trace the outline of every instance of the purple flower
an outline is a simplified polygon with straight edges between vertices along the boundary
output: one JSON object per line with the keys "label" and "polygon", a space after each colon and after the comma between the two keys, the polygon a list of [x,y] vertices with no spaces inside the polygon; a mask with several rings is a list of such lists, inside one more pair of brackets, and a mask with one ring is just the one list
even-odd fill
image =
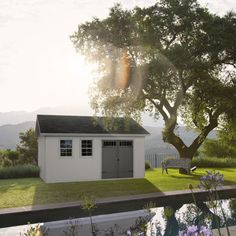
{"label": "purple flower", "polygon": [[201,226],[199,231],[200,233],[201,234],[205,236],[212,236],[213,235],[211,231],[207,228],[205,226]]}
{"label": "purple flower", "polygon": [[213,236],[212,232],[207,228],[204,226],[196,227],[198,226],[193,225],[191,226],[190,226],[186,229],[183,231],[179,232],[179,235],[177,236]]}
{"label": "purple flower", "polygon": [[215,190],[218,186],[222,185],[222,184],[224,180],[223,174],[220,174],[220,172],[215,172],[207,171],[206,170],[207,174],[201,177],[200,180],[199,188],[206,190]]}

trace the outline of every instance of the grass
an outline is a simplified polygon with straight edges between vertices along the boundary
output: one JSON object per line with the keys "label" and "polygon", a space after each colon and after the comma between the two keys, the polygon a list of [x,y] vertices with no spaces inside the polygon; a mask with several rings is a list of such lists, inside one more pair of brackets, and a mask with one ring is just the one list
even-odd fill
{"label": "grass", "polygon": [[[66,183],[46,184],[41,179],[37,178],[12,179],[0,180],[0,208],[17,207],[27,205],[34,205],[51,203],[68,202],[80,200],[85,195],[93,195],[97,198],[139,194],[153,192],[161,192],[185,189],[188,189],[188,185],[191,183],[194,187],[197,187],[200,177],[205,173],[205,169],[199,169],[192,175],[180,175],[177,170],[169,170],[169,175],[165,174],[161,175],[161,169],[147,170],[145,179],[112,180],[82,182]],[[215,170],[220,172],[225,176],[225,185],[236,184],[236,168],[220,168]],[[214,169],[208,168],[209,171]]]}

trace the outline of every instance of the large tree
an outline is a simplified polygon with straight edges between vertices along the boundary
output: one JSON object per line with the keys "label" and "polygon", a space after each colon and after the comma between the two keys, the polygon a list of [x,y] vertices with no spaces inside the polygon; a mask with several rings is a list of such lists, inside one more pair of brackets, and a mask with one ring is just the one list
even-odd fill
{"label": "large tree", "polygon": [[[85,56],[91,61],[97,63],[99,70],[98,77],[92,96],[92,105],[95,110],[109,116],[116,116],[120,115],[138,118],[143,111],[148,111],[154,118],[163,117],[165,124],[163,131],[163,140],[173,145],[178,151],[181,157],[191,158],[206,138],[209,132],[218,126],[220,118],[233,109],[236,91],[235,79],[236,57],[236,17],[232,12],[222,17],[212,14],[205,8],[201,7],[196,0],[159,0],[155,5],[144,8],[137,7],[132,10],[123,10],[120,5],[116,5],[111,9],[108,17],[102,20],[95,18],[91,21],[79,25],[77,30],[71,37],[77,51]],[[198,130],[198,134],[190,146],[186,145],[176,131],[177,126],[180,121]]]}

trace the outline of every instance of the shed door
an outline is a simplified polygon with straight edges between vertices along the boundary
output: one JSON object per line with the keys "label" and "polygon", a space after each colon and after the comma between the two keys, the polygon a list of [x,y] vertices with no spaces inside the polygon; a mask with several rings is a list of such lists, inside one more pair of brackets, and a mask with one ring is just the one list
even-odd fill
{"label": "shed door", "polygon": [[127,140],[111,140],[107,141],[103,141],[102,154],[102,177],[103,179],[110,178],[118,178],[133,177],[133,141]]}

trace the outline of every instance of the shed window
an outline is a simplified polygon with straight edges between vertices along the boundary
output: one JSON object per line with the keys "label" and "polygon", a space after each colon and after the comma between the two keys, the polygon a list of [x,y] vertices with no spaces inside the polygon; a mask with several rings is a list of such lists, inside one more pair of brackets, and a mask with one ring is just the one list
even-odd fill
{"label": "shed window", "polygon": [[103,146],[116,146],[116,141],[103,141]]}
{"label": "shed window", "polygon": [[72,156],[72,140],[60,140],[60,156]]}
{"label": "shed window", "polygon": [[81,155],[84,156],[92,156],[93,154],[93,150],[92,152],[93,147],[92,147],[93,145],[92,140],[82,140],[81,143]]}
{"label": "shed window", "polygon": [[120,146],[132,146],[133,144],[133,142],[131,141],[120,141]]}

